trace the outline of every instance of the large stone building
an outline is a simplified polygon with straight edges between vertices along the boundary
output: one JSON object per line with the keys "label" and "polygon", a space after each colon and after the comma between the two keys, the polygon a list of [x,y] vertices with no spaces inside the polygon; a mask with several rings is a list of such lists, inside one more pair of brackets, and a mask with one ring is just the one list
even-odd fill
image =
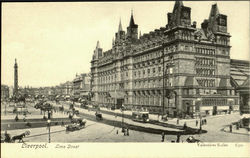
{"label": "large stone building", "polygon": [[104,52],[98,42],[91,62],[91,71],[92,81],[91,85],[92,97],[92,101],[96,103],[101,103],[119,108],[122,104],[128,108],[137,107],[144,107],[152,112],[165,113],[176,116],[192,115],[196,113],[210,114],[215,114],[239,109],[239,98],[230,82],[230,35],[227,31],[227,16],[219,12],[217,4],[212,5],[210,15],[202,23],[200,28],[196,27],[196,22],[191,22],[191,8],[184,6],[182,1],[176,1],[172,12],[167,14],[168,21],[167,25],[143,35],[138,38],[138,25],[136,24],[132,13],[126,34],[122,28],[121,21],[111,49]]}

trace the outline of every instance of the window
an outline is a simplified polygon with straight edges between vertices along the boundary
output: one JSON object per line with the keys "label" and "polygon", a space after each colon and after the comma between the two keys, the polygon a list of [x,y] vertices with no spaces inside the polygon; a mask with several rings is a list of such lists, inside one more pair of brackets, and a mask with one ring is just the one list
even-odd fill
{"label": "window", "polygon": [[161,67],[158,67],[158,71],[161,72]]}
{"label": "window", "polygon": [[155,73],[155,68],[153,68],[153,73]]}
{"label": "window", "polygon": [[183,95],[188,95],[188,89],[183,89]]}
{"label": "window", "polygon": [[148,74],[150,74],[150,69],[148,69]]}
{"label": "window", "polygon": [[173,72],[173,68],[169,68],[169,74],[172,74]]}

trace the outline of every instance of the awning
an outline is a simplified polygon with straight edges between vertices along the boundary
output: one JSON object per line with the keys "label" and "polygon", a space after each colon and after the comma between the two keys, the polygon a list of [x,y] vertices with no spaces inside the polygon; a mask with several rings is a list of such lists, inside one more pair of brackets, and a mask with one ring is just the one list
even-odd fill
{"label": "awning", "polygon": [[209,110],[213,110],[213,106],[201,106],[200,109],[202,111]]}
{"label": "awning", "polygon": [[229,106],[217,106],[217,110],[229,110]]}
{"label": "awning", "polygon": [[112,98],[119,99],[123,99],[125,97],[125,93],[123,92],[109,92],[109,93],[111,97]]}
{"label": "awning", "polygon": [[81,91],[80,96],[88,96],[89,94],[89,92],[82,92]]}

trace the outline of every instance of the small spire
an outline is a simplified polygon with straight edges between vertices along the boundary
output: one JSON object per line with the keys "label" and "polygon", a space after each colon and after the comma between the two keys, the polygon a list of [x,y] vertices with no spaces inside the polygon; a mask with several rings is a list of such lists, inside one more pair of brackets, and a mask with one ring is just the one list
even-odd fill
{"label": "small spire", "polygon": [[97,43],[96,48],[100,48],[100,44],[98,39]]}
{"label": "small spire", "polygon": [[114,36],[112,39],[112,45],[114,45]]}
{"label": "small spire", "polygon": [[131,15],[129,27],[130,26],[136,25],[135,24],[133,16],[133,9],[131,9]]}
{"label": "small spire", "polygon": [[15,65],[17,62],[15,57],[15,59]]}
{"label": "small spire", "polygon": [[119,25],[118,32],[122,31],[122,29],[121,18],[120,19]]}
{"label": "small spire", "polygon": [[139,38],[141,38],[141,32],[140,30]]}

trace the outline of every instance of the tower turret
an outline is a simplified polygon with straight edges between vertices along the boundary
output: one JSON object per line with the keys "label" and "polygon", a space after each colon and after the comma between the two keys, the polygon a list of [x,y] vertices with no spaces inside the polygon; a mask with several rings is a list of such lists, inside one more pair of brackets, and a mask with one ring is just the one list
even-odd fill
{"label": "tower turret", "polygon": [[213,4],[211,8],[211,9],[208,22],[208,29],[212,31],[213,32],[221,32],[226,33],[227,31],[227,16],[219,13],[219,10],[217,4]]}
{"label": "tower turret", "polygon": [[182,1],[176,1],[174,7],[173,12],[171,13],[166,14],[168,15],[168,25],[171,29],[172,28],[176,26],[190,26],[191,24],[191,9],[190,7],[186,7],[184,6]]}
{"label": "tower turret", "polygon": [[122,30],[121,18],[120,20],[118,30],[118,31],[115,35],[115,44],[121,43],[124,39],[125,41],[125,31]]}
{"label": "tower turret", "polygon": [[133,41],[137,39],[138,39],[138,26],[139,25],[135,24],[133,14],[133,9],[131,12],[130,22],[128,27],[127,28],[127,39]]}
{"label": "tower turret", "polygon": [[101,58],[103,54],[102,53],[102,48],[100,48],[100,43],[98,40],[97,43],[96,47],[94,51],[93,60],[96,59],[96,60],[100,58],[100,56]]}

